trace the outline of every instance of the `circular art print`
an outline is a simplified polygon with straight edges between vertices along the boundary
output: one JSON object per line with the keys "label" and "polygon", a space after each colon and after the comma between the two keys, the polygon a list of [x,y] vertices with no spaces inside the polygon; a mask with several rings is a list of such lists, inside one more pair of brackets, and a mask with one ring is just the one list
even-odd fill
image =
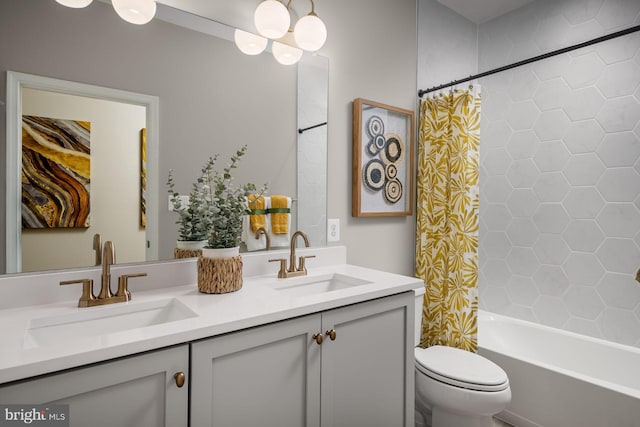
{"label": "circular art print", "polygon": [[375,137],[384,133],[384,123],[380,117],[375,115],[370,117],[368,122],[367,127],[368,132],[371,137]]}
{"label": "circular art print", "polygon": [[358,98],[353,101],[353,172],[352,213],[354,217],[367,216],[396,216],[411,215],[412,211],[414,182],[413,178],[414,160],[414,111],[399,108],[384,104]]}
{"label": "circular art print", "polygon": [[387,180],[384,190],[384,196],[387,201],[391,203],[396,203],[401,199],[403,192],[402,183],[397,179]]}
{"label": "circular art print", "polygon": [[386,178],[385,177],[385,167],[383,163],[378,159],[371,159],[365,166],[363,172],[363,177],[364,183],[366,187],[373,191],[378,191],[382,189],[385,185]]}
{"label": "circular art print", "polygon": [[398,170],[396,165],[392,163],[385,166],[385,174],[387,179],[392,180],[396,178],[397,178]]}
{"label": "circular art print", "polygon": [[386,141],[384,149],[380,151],[380,158],[386,165],[400,162],[402,159],[404,147],[404,144],[400,136],[393,134],[386,134]]}

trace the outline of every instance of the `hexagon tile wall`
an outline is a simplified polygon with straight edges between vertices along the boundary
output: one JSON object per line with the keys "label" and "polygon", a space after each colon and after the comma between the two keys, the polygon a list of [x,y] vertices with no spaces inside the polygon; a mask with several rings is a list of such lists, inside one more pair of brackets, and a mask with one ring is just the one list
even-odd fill
{"label": "hexagon tile wall", "polygon": [[[483,101],[480,192],[480,306],[485,309],[621,343],[640,347],[640,285],[633,279],[640,264],[640,32],[481,79]],[[640,23],[640,2],[623,2],[616,0],[537,2],[481,25],[479,31],[479,67],[482,71],[593,38]]]}

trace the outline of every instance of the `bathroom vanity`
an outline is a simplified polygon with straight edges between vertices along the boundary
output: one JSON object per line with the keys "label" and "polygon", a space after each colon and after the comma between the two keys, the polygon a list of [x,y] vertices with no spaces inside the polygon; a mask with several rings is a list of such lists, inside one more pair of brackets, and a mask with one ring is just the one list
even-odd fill
{"label": "bathroom vanity", "polygon": [[[199,294],[192,276],[178,286],[150,286],[165,273],[155,271],[153,265],[144,264],[148,277],[140,278],[140,291],[131,283],[132,301],[107,307],[76,308],[77,300],[0,310],[1,325],[15,324],[0,351],[0,404],[70,403],[71,425],[202,426],[413,426],[414,385],[413,360],[415,290],[423,287],[421,280],[344,264],[344,247],[307,250],[318,257],[309,265],[309,276],[291,279],[276,279],[277,267],[262,255],[245,255],[244,283],[241,291],[220,295]],[[173,268],[190,272],[195,260],[177,261]],[[37,277],[38,287],[53,278]],[[47,286],[57,286],[55,280]]]}

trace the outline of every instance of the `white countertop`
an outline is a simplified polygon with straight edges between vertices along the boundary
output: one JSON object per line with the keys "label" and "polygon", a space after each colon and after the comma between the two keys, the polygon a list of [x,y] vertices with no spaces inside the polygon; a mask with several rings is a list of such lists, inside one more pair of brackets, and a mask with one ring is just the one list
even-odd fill
{"label": "white countertop", "polygon": [[[198,292],[196,283],[174,287],[137,291],[133,281],[130,288],[133,294],[131,302],[88,308],[77,308],[77,298],[81,292],[78,288],[76,299],[39,305],[0,309],[0,320],[2,343],[0,350],[0,384],[34,376],[191,341],[360,302],[422,288],[422,281],[418,279],[345,264],[311,267],[307,277],[311,278],[332,273],[337,273],[365,280],[370,283],[335,291],[300,297],[291,296],[274,288],[274,284],[280,284],[297,279],[277,279],[273,274],[245,277],[241,290],[232,293],[211,295]],[[174,298],[198,316],[182,320],[96,336],[66,337],[63,341],[39,346],[27,340],[27,333],[32,321],[59,315],[73,315],[79,313],[90,313],[86,310],[109,310],[118,305],[149,304],[152,302]]]}

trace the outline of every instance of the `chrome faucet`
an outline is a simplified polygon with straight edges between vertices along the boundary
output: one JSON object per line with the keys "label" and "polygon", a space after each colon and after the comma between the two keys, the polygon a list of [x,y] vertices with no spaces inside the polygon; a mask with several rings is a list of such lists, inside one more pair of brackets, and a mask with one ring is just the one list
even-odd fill
{"label": "chrome faucet", "polygon": [[[102,263],[101,286],[100,292],[96,297],[93,293],[93,280],[89,279],[72,280],[60,282],[61,285],[80,283],[83,285],[83,291],[78,303],[78,307],[89,307],[129,301],[132,295],[128,289],[128,279],[134,277],[139,277],[146,276],[146,273],[128,274],[123,275],[118,278],[118,288],[115,296],[111,291],[111,275],[110,268],[116,262],[115,251],[115,247],[111,241],[106,241],[102,249]],[[94,245],[96,243],[94,238]]]}
{"label": "chrome faucet", "polygon": [[278,274],[278,278],[285,278],[303,276],[307,274],[307,270],[305,264],[305,259],[315,257],[315,255],[305,256],[300,256],[298,260],[298,265],[296,266],[296,240],[298,236],[302,237],[306,247],[310,247],[308,236],[302,231],[298,230],[291,236],[290,246],[289,267],[287,268],[285,258],[277,259],[270,259],[269,262],[273,262],[280,261],[280,268]]}

